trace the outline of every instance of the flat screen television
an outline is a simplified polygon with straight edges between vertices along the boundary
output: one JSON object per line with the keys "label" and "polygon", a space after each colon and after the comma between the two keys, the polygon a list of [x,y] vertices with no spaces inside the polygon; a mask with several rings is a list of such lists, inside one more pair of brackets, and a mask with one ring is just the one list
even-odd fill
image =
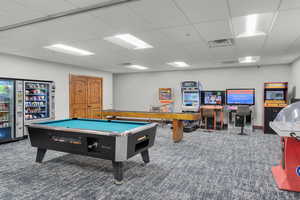
{"label": "flat screen television", "polygon": [[255,105],[255,89],[227,89],[226,92],[226,104],[229,105]]}
{"label": "flat screen television", "polygon": [[225,91],[202,91],[201,94],[201,104],[204,105],[223,105],[225,102]]}

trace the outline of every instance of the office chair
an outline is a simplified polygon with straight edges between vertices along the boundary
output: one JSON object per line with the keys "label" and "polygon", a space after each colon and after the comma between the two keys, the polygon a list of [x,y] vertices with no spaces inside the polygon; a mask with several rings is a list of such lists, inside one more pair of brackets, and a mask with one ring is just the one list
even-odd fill
{"label": "office chair", "polygon": [[246,123],[246,118],[249,114],[250,116],[250,106],[245,105],[241,105],[239,106],[238,106],[236,114],[236,118],[238,122],[238,123],[241,127],[241,132],[237,135],[248,135],[244,133],[244,127]]}

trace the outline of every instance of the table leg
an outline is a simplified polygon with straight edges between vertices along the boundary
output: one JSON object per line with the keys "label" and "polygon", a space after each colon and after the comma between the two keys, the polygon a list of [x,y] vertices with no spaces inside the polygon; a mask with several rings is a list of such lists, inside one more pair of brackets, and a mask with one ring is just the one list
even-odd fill
{"label": "table leg", "polygon": [[122,184],[123,182],[123,163],[121,162],[112,161],[112,163],[114,170],[114,183],[118,185]]}
{"label": "table leg", "polygon": [[183,136],[183,122],[180,120],[173,120],[173,141],[176,142],[180,142],[182,140]]}
{"label": "table leg", "polygon": [[216,110],[214,110],[213,114],[214,122],[213,122],[214,124],[213,127],[214,125],[213,129],[216,130],[217,118]]}
{"label": "table leg", "polygon": [[149,163],[150,162],[148,149],[142,152],[141,153],[142,158],[145,164]]}
{"label": "table leg", "polygon": [[47,150],[48,149],[43,149],[39,148],[37,149],[36,162],[41,163],[42,163],[44,157]]}

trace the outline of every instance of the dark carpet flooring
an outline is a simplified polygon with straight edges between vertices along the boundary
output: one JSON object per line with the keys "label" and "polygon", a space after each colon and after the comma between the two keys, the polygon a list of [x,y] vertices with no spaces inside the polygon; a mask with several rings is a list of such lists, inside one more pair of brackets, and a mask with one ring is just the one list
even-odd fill
{"label": "dark carpet flooring", "polygon": [[300,200],[300,193],[289,192],[278,190],[272,177],[271,166],[279,163],[281,155],[279,137],[274,135],[264,135],[260,132],[253,133],[249,136],[240,136],[226,131],[212,132],[202,132],[186,133],[184,139],[181,143],[174,144],[171,139],[171,130],[166,128],[159,128],[155,145],[150,150],[150,157],[151,161],[146,167],[142,166],[142,160],[140,156],[136,156],[125,163],[124,184],[120,186],[113,185],[112,165],[110,161],[76,155],[61,153],[53,151],[48,151],[43,164],[34,163],[36,150],[31,147],[28,140],[8,144],[0,145],[0,200],[23,200],[32,199],[41,200],[46,199],[59,200],[63,199],[70,200],[82,199],[95,200],[144,200],[148,199],[155,200],[198,200],[202,199],[221,200],[233,199],[246,200],[285,200]]}

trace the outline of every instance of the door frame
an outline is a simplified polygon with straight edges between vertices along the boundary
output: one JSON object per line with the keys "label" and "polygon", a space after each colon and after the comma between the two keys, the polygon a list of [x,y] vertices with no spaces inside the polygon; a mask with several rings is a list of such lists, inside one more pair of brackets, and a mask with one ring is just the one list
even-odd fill
{"label": "door frame", "polygon": [[71,81],[73,77],[90,78],[95,78],[100,80],[101,82],[101,92],[100,94],[101,96],[100,101],[102,111],[103,109],[103,77],[90,76],[84,75],[78,75],[70,73],[69,76],[69,117],[71,118],[72,102],[72,98],[71,98],[72,93],[71,88],[72,90],[72,81]]}

